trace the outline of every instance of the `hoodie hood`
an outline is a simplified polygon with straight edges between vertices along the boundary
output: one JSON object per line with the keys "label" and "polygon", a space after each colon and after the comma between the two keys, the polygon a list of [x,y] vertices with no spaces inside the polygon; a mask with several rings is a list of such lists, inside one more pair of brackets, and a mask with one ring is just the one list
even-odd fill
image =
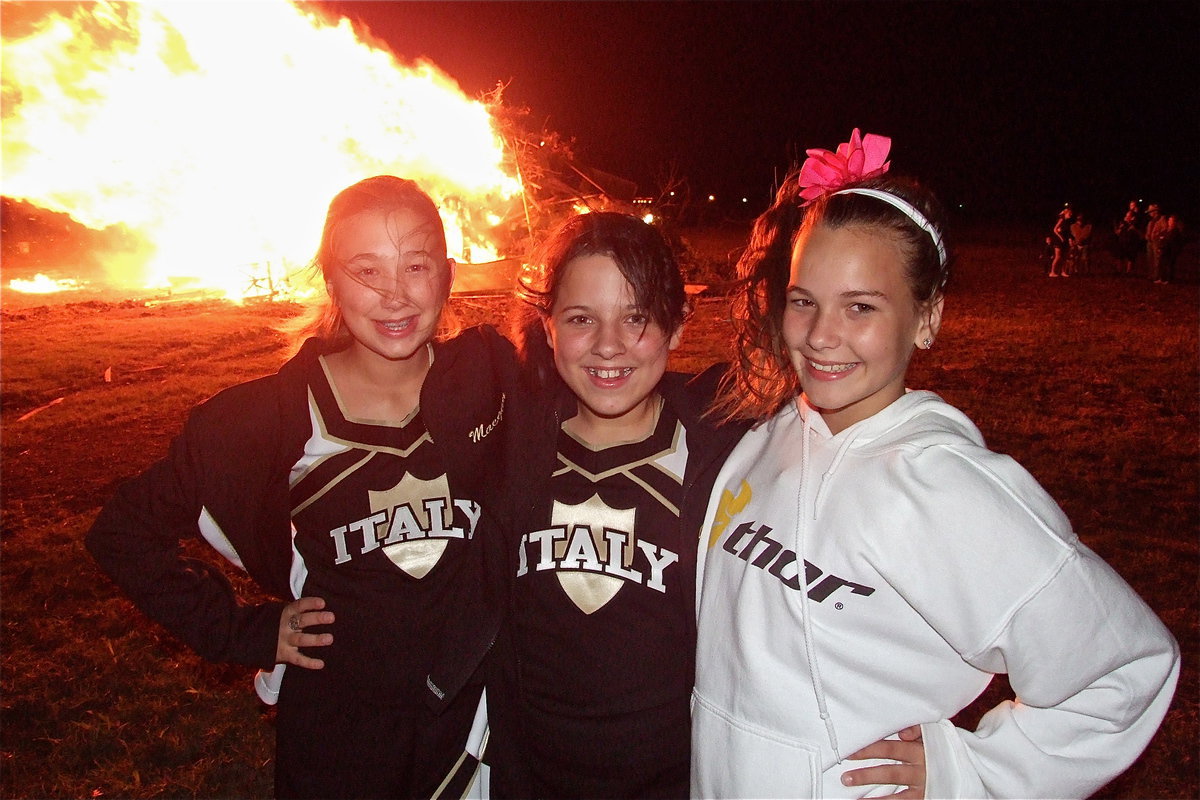
{"label": "hoodie hood", "polygon": [[975,424],[963,413],[946,402],[934,392],[923,390],[907,390],[906,394],[879,412],[848,427],[836,435],[831,433],[819,411],[809,404],[802,394],[797,400],[795,406],[810,430],[836,447],[846,440],[854,442],[851,446],[866,455],[874,455],[900,446],[920,448],[945,444],[962,444],[964,439],[981,447],[985,446],[983,437]]}

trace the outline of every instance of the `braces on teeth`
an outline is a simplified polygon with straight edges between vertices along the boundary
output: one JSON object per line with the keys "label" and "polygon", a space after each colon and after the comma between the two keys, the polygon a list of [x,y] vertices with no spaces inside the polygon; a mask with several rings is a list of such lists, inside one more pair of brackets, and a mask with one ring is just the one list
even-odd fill
{"label": "braces on teeth", "polygon": [[810,360],[809,363],[815,370],[830,373],[838,373],[847,371],[853,368],[855,363],[835,365],[825,365],[819,364]]}

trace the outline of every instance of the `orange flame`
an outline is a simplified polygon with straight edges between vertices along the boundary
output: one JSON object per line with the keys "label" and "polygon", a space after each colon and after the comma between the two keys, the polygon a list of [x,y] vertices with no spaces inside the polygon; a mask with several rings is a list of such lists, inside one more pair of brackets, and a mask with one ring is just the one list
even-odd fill
{"label": "orange flame", "polygon": [[327,203],[337,191],[367,176],[389,173],[416,179],[442,207],[452,256],[477,263],[498,258],[490,230],[508,215],[521,191],[487,106],[466,97],[451,78],[427,61],[404,67],[389,53],[358,40],[348,20],[326,23],[284,0],[231,4],[162,2],[84,4],[67,17],[49,12],[28,35],[4,40],[3,194],[69,215],[92,229],[122,224],[146,242],[147,257],[108,278],[123,286],[198,285],[221,288],[233,298],[278,288],[307,263],[316,247]]}

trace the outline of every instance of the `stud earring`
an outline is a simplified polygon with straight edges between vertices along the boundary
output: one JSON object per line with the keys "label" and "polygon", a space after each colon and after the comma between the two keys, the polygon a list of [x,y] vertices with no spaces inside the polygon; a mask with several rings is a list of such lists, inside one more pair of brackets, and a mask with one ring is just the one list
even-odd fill
{"label": "stud earring", "polygon": [[924,349],[930,349],[933,343],[933,341],[930,337],[926,337],[922,343]]}

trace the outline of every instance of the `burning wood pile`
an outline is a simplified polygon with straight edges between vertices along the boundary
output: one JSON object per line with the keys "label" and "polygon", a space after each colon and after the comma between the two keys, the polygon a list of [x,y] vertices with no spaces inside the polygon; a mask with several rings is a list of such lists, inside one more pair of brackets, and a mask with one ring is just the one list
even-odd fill
{"label": "burning wood pile", "polygon": [[486,265],[520,255],[534,233],[562,213],[619,202],[633,191],[626,182],[578,166],[557,135],[522,131],[521,113],[502,107],[499,89],[483,99],[470,99],[431,62],[402,65],[390,53],[362,40],[348,20],[330,21],[282,0],[229,8],[198,3],[88,3],[63,16],[51,4],[6,4],[4,25],[3,120],[5,289],[30,292],[77,292],[95,284],[144,292],[301,300],[314,291],[305,277],[328,199],[341,188],[371,174],[394,174],[415,179],[440,203],[452,256],[465,265]]}

